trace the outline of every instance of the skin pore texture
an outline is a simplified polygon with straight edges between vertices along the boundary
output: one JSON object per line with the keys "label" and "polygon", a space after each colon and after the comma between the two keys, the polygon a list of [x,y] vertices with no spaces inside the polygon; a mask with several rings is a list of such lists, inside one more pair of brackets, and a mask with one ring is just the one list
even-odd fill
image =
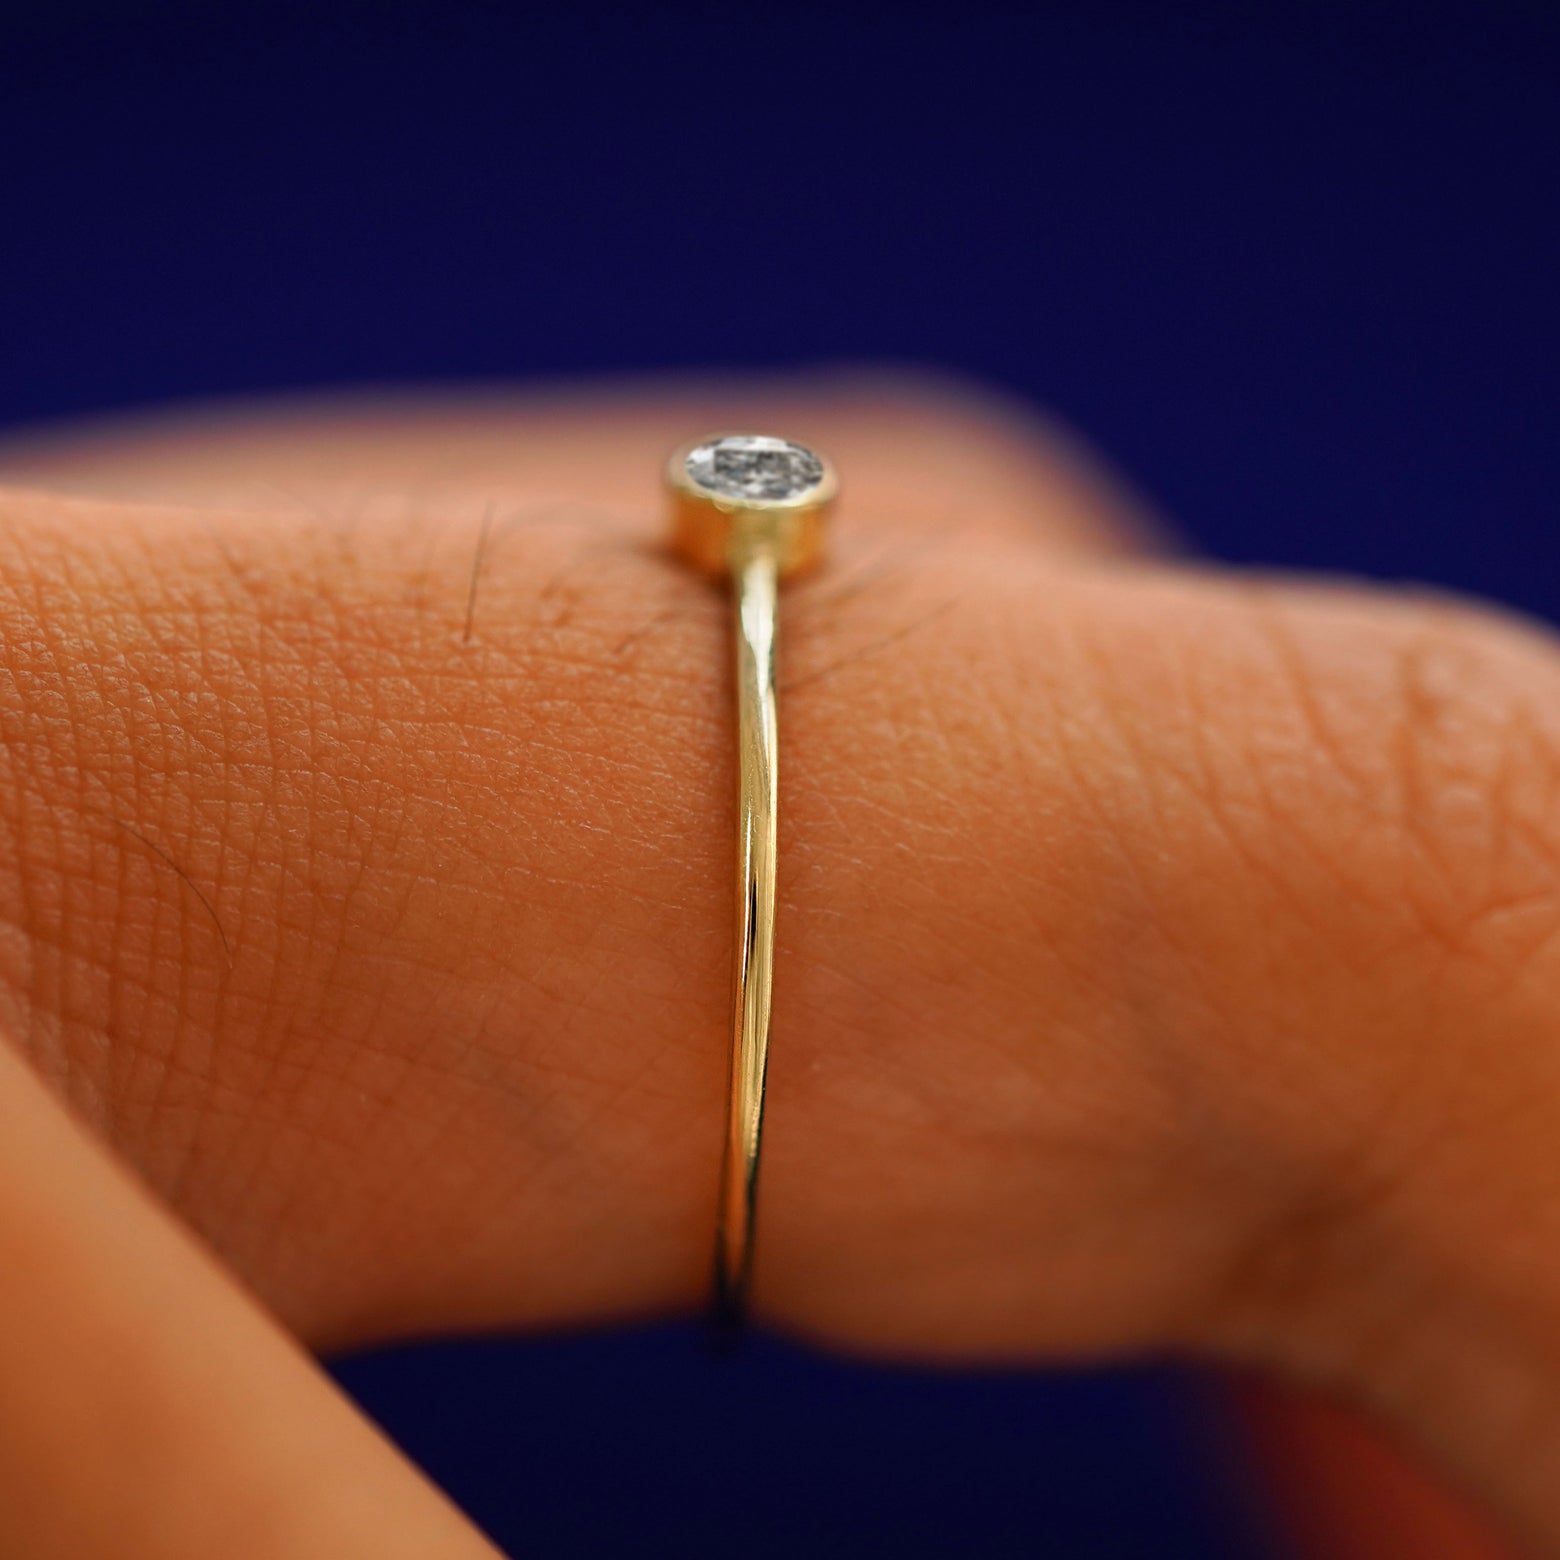
{"label": "skin pore texture", "polygon": [[[315,1347],[446,1329],[588,1323],[695,1307],[706,1281],[725,1088],[733,801],[725,598],[661,549],[658,470],[668,448],[712,427],[771,429],[827,450],[846,484],[830,565],[783,600],[780,896],[775,1013],[755,1301],[764,1320],[833,1347],[949,1363],[1185,1354],[1292,1380],[1365,1406],[1541,1554],[1560,1549],[1560,656],[1540,629],[1446,597],[1212,572],[1175,561],[1127,496],[1064,439],[962,391],[845,378],[777,387],[676,385],[591,394],[322,404],[62,434],[0,451],[0,1034],[151,1193],[150,1201],[58,1124],[37,1131],[169,1246],[259,1357],[290,1347],[159,1211],[171,1208],[287,1328]],[[39,1216],[13,1186],[0,1221],[13,1261],[34,1261]],[[0,1074],[6,1112],[51,1110],[24,1067]],[[28,1314],[30,1350],[69,1349],[58,1306]],[[345,1416],[342,1457],[393,1457]],[[434,1530],[455,1519],[420,1485],[404,1498]],[[464,1532],[405,1552],[484,1553]],[[50,1539],[41,1515],[28,1554],[93,1554]]]}

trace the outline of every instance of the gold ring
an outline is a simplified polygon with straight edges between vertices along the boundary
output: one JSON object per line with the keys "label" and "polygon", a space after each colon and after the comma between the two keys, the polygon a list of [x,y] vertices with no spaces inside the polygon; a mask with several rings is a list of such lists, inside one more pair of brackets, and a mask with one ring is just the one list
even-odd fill
{"label": "gold ring", "polygon": [[728,1113],[716,1221],[713,1316],[719,1334],[731,1337],[744,1317],[750,1280],[770,1022],[774,940],[777,794],[776,656],[779,582],[816,564],[822,556],[824,521],[837,495],[838,482],[828,462],[802,445],[773,436],[737,434],[704,438],[675,452],[666,469],[673,545],[684,559],[730,583],[733,591],[738,750],[737,910]]}

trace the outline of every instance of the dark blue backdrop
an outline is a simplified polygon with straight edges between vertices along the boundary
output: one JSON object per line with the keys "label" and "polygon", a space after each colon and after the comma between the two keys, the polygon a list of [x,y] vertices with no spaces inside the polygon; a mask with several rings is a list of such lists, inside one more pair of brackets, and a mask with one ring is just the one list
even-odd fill
{"label": "dark blue backdrop", "polygon": [[[0,424],[205,394],[327,383],[886,357],[967,369],[1048,403],[1099,443],[1206,548],[1225,557],[1419,578],[1481,591],[1554,617],[1560,397],[1560,21],[1544,4],[1251,6],[781,4],[750,14],[719,6],[317,4],[264,8],[13,1],[0,30]],[[928,1380],[825,1363],[772,1346],[720,1367],[674,1330],[600,1340],[418,1351],[345,1364],[344,1378],[507,1544],[540,1555],[730,1556],[738,1508],[758,1512],[748,1556],[1250,1556],[1257,1542],[1216,1471],[1205,1416],[1155,1378]]]}

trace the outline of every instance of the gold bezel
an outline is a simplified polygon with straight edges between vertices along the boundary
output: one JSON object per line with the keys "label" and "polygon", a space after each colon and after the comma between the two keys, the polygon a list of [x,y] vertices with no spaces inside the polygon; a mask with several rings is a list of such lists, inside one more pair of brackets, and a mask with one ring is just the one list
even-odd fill
{"label": "gold bezel", "polygon": [[671,502],[670,526],[673,544],[681,555],[706,572],[726,575],[757,548],[772,549],[782,576],[795,575],[821,560],[825,517],[838,497],[838,479],[832,464],[809,444],[802,444],[823,463],[822,481],[795,499],[773,500],[728,498],[705,489],[690,477],[685,463],[694,450],[708,443],[732,437],[785,437],[781,435],[757,435],[748,430],[730,430],[689,440],[670,456],[664,474]]}

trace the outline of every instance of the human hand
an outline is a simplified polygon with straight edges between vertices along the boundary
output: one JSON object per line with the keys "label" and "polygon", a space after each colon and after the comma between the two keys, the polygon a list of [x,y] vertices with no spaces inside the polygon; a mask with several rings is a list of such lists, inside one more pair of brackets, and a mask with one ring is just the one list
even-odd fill
{"label": "human hand", "polygon": [[[0,1025],[59,1094],[298,1336],[320,1347],[433,1330],[600,1320],[696,1306],[705,1284],[725,1076],[730,810],[722,598],[659,552],[656,477],[665,449],[711,424],[770,425],[828,449],[848,484],[833,565],[786,598],[780,950],[756,1299],[762,1318],[836,1347],[943,1360],[1057,1359],[1175,1351],[1304,1380],[1369,1404],[1542,1548],[1560,1550],[1557,1182],[1560,859],[1560,661],[1544,635],[1490,612],[1440,599],[1205,572],[1141,556],[1152,533],[1081,459],[985,412],[914,392],[862,387],[320,413],[20,448],[7,457],[0,601]],[[0,1247],[17,1273],[0,1352],[0,1546],[55,1556],[224,1553],[483,1553],[483,1546],[325,1388],[233,1286],[80,1145],[21,1067],[5,1071]]]}

